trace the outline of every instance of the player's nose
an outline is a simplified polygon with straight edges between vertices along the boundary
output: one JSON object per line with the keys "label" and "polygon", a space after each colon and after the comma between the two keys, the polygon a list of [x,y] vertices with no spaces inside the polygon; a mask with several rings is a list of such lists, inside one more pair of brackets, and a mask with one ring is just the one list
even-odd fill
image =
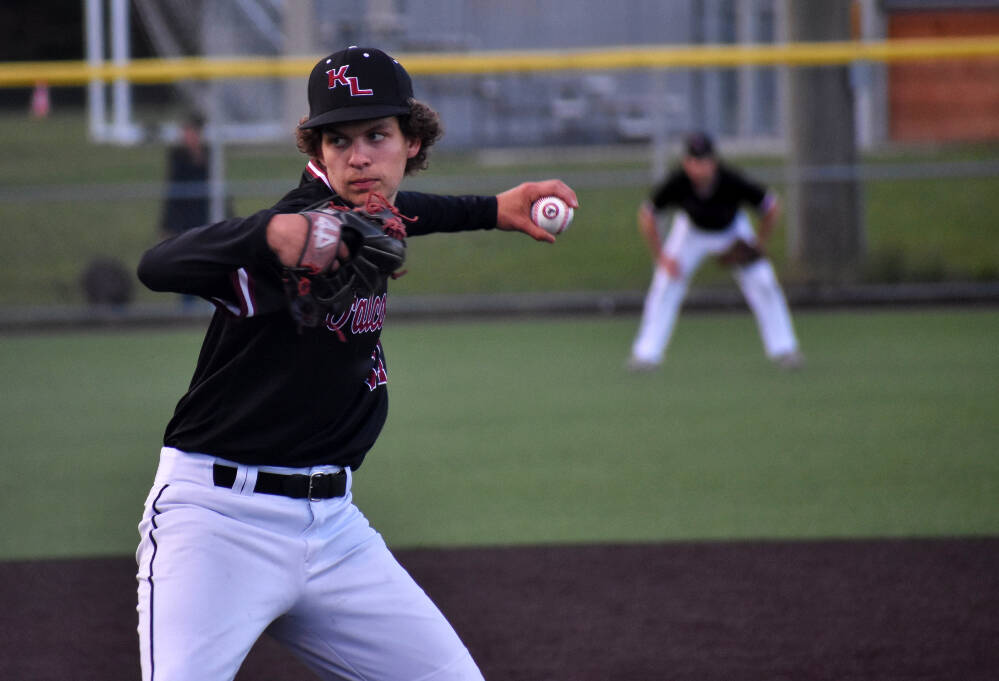
{"label": "player's nose", "polygon": [[349,155],[349,163],[355,167],[364,167],[371,164],[371,156],[370,154],[363,144],[352,144]]}

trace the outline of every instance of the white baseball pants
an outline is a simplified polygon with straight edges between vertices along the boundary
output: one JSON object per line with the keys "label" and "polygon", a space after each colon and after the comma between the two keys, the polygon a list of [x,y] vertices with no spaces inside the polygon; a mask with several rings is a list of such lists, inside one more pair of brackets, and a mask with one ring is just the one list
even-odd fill
{"label": "white baseball pants", "polygon": [[[685,212],[676,211],[669,234],[663,246],[663,254],[679,263],[680,276],[673,279],[662,266],[656,266],[651,284],[644,301],[642,319],[632,350],[633,359],[656,365],[662,361],[692,277],[706,256],[724,252],[738,237],[754,244],[755,234],[746,213],[740,212],[729,227],[719,232],[704,231],[693,226]],[[747,266],[733,268],[733,275],[755,317],[767,357],[772,359],[799,349],[785,297],[769,259],[762,258]]]}
{"label": "white baseball pants", "polygon": [[[340,468],[287,469],[247,466],[165,447],[140,526],[141,542],[137,550],[139,634],[143,681],[232,680],[257,638],[265,632],[284,644],[323,679],[362,681],[418,680],[435,681],[482,680],[482,675],[445,617],[390,553],[382,539],[351,500],[349,475],[346,497],[312,501],[252,492],[258,470],[288,474],[334,472]],[[232,489],[216,486],[212,480],[215,461],[239,469]]]}

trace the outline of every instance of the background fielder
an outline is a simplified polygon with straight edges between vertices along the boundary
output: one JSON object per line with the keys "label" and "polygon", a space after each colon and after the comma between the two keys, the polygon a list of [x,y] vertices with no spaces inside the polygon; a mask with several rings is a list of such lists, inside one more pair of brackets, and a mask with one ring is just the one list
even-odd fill
{"label": "background fielder", "polygon": [[[706,133],[698,132],[687,136],[683,161],[640,207],[638,217],[639,227],[655,262],[654,275],[645,299],[640,327],[627,365],[634,370],[652,370],[662,362],[691,279],[705,257],[712,254],[724,257],[756,320],[767,357],[785,369],[801,366],[802,359],[786,301],[771,263],[762,252],[776,224],[779,208],[778,196],[746,178],[716,158],[713,141]],[[666,241],[661,245],[656,227],[656,213],[675,208],[672,225]],[[761,216],[760,234],[758,238],[744,210],[743,204],[755,207]]]}

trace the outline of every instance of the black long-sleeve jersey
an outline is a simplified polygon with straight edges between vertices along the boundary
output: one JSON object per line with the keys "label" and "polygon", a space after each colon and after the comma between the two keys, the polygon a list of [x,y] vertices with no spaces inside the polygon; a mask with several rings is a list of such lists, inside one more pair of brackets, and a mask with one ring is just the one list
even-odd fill
{"label": "black long-sleeve jersey", "polygon": [[[339,200],[323,179],[303,173],[302,183],[270,208],[253,215],[199,227],[162,242],[145,253],[138,268],[139,279],[150,289],[198,295],[214,302],[217,308],[208,328],[188,391],[179,401],[165,431],[164,444],[184,451],[209,454],[246,464],[303,467],[329,463],[357,469],[383,428],[388,408],[386,359],[379,340],[387,305],[387,293],[384,289],[365,299],[355,298],[352,308],[339,319],[327,318],[324,325],[300,330],[288,310],[280,274],[280,263],[266,244],[266,224],[276,213],[295,213],[323,199]],[[401,213],[419,219],[406,223],[408,236],[496,227],[496,198],[480,196],[438,196],[400,191],[395,202]]]}
{"label": "black long-sleeve jersey", "polygon": [[743,203],[749,204],[761,212],[766,212],[775,197],[763,187],[748,179],[733,169],[719,162],[715,183],[708,195],[699,195],[689,178],[681,168],[674,169],[665,180],[652,193],[651,202],[658,211],[674,206],[684,211],[698,228],[707,231],[722,231],[731,224]]}

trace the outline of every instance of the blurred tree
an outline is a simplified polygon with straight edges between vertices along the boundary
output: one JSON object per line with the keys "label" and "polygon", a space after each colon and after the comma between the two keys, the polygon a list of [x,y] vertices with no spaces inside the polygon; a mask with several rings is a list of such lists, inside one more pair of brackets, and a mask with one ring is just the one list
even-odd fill
{"label": "blurred tree", "polygon": [[[833,283],[851,280],[857,276],[864,251],[864,234],[859,183],[853,172],[856,160],[854,102],[848,66],[790,67],[788,78],[788,132],[790,148],[789,209],[790,254],[798,276],[819,283]],[[851,0],[828,0],[821,2],[798,2],[786,0],[789,41],[798,42],[850,40]]]}
{"label": "blurred tree", "polygon": [[0,24],[3,28],[0,43],[0,61],[35,61],[81,59],[84,53],[83,44],[83,2],[79,0],[49,0],[44,3],[26,0],[5,0],[0,5]]}

